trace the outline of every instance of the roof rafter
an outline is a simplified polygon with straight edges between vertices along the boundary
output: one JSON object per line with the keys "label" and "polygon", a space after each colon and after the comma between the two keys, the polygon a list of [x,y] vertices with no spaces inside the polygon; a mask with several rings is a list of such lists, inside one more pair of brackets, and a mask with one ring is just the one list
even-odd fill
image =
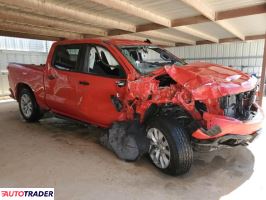
{"label": "roof rafter", "polygon": [[246,39],[245,38],[245,36],[233,27],[233,26],[226,22],[222,21],[215,21],[216,19],[216,12],[212,9],[210,8],[208,4],[207,4],[201,0],[181,0],[182,2],[198,11],[199,12],[203,15],[210,19],[212,21],[220,26],[229,32],[242,40]]}
{"label": "roof rafter", "polygon": [[221,20],[233,18],[246,16],[251,15],[259,14],[264,13],[266,13],[266,3],[262,4],[261,4],[253,6],[246,7],[234,9],[222,11],[216,13],[216,20]]}
{"label": "roof rafter", "polygon": [[[240,17],[257,14],[266,13],[266,4],[260,4],[260,5],[244,7],[242,8],[229,10],[221,11],[215,13],[215,21],[219,20],[237,18],[235,17]],[[189,25],[203,23],[207,22],[211,22],[212,20],[203,15],[197,15],[199,16],[195,16],[182,18],[175,19],[171,21],[171,27],[176,27]],[[154,23],[150,23],[148,24],[138,25],[137,28],[136,32],[147,31],[152,30],[156,30],[160,29],[165,28],[164,26]]]}
{"label": "roof rafter", "polygon": [[123,1],[119,0],[90,0],[90,1],[106,6],[106,7],[121,11],[128,14],[153,22],[160,24],[164,26],[169,27],[171,26],[171,20],[149,11],[142,8],[136,6],[128,2]]}
{"label": "roof rafter", "polygon": [[27,24],[32,25],[47,27],[52,28],[59,30],[63,30],[73,32],[87,34],[91,34],[101,36],[106,36],[108,32],[103,29],[87,26],[82,25],[76,23],[74,24],[70,22],[61,20],[57,20],[37,15],[27,14],[29,13],[17,12],[16,10],[12,10],[0,7],[0,11],[1,19],[4,20],[13,21],[17,23]]}
{"label": "roof rafter", "polygon": [[216,15],[215,11],[210,8],[206,3],[201,0],[181,0],[182,2],[198,11],[199,12],[203,15],[210,19],[211,21],[215,21],[215,17]]}
{"label": "roof rafter", "polygon": [[16,23],[12,22],[12,23],[0,19],[0,30],[5,31],[16,33],[22,33],[36,35],[45,36],[62,38],[71,39],[81,39],[85,37],[81,34],[74,33],[65,31],[63,32],[59,30],[47,29],[47,28],[32,26],[26,26],[23,24]]}
{"label": "roof rafter", "polygon": [[195,16],[182,18],[175,19],[171,21],[171,27],[183,26],[188,25],[196,24],[201,23],[208,22],[211,20],[209,19],[203,15],[197,15],[199,16]]}
{"label": "roof rafter", "polygon": [[203,39],[211,41],[217,43],[219,42],[219,39],[215,37],[203,32],[193,28],[185,26],[181,26],[179,27],[175,27],[174,29],[178,30],[185,33],[189,34],[193,36],[199,37]]}
{"label": "roof rafter", "polygon": [[[146,39],[146,37],[141,35],[136,35],[136,33],[134,34],[127,34],[119,36],[112,36],[106,37],[107,39],[114,38],[125,39],[138,40],[142,41]],[[152,43],[152,44],[164,46],[173,46],[171,47],[175,46],[175,43],[173,42],[169,42],[158,39],[150,38],[149,39]]]}
{"label": "roof rafter", "polygon": [[161,39],[174,42],[177,43],[179,42],[193,45],[197,43],[196,42],[192,40],[181,37],[175,35],[164,33],[157,31],[147,31],[145,32],[141,32],[140,34],[150,37],[154,38]]}
{"label": "roof rafter", "polygon": [[[245,36],[245,41],[252,40],[264,39],[266,36],[266,34],[261,34],[263,35],[253,35]],[[233,37],[229,38],[225,38],[219,39],[219,43],[233,42],[242,41],[238,38],[236,37]],[[197,45],[206,44],[212,44],[213,42],[205,40],[200,40],[202,41],[197,41],[196,43]],[[181,45],[184,46],[186,45]]]}
{"label": "roof rafter", "polygon": [[0,30],[0,34],[1,36],[14,37],[22,38],[33,39],[43,40],[58,41],[64,38],[58,37],[46,36],[42,36],[33,34],[25,33],[13,32]]}
{"label": "roof rafter", "polygon": [[28,10],[33,13],[57,18],[62,19],[66,19],[81,22],[87,24],[101,25],[101,26],[119,29],[134,32],[136,31],[136,26],[134,25],[101,16],[79,11],[77,10],[63,7],[56,4],[41,0],[7,0],[9,1],[4,0],[0,0],[0,4],[1,3],[6,6],[17,7]]}
{"label": "roof rafter", "polygon": [[[93,37],[94,35],[101,36],[125,35],[134,32],[139,32],[143,35],[145,34],[150,37],[173,42],[191,44],[196,42],[191,40],[171,34],[155,31],[163,28],[172,27],[187,34],[196,36],[209,41],[214,42],[221,41],[211,35],[190,27],[186,27],[186,25],[208,22],[212,21],[242,40],[247,38],[228,22],[223,20],[238,17],[262,13],[266,13],[266,3],[259,5],[224,11],[216,12],[207,4],[202,0],[180,0],[201,13],[201,15],[171,20],[147,10],[122,0],[89,0],[105,6],[149,21],[152,23],[141,25],[135,25],[117,20],[104,17],[100,15],[92,14],[61,6],[50,1],[38,0],[0,0],[0,11],[1,19],[10,22],[39,26],[40,30],[44,27],[48,27],[47,31],[54,31],[55,34],[57,30],[66,30],[66,34],[72,37],[71,34],[79,33],[74,37]],[[93,25],[115,29],[107,32],[103,29],[94,27],[90,27]],[[13,13],[5,8],[12,8]],[[5,7],[1,11],[1,5]],[[19,8],[18,12],[13,11],[18,8]],[[33,30],[38,30],[35,26]],[[27,13],[29,11],[34,14]]]}

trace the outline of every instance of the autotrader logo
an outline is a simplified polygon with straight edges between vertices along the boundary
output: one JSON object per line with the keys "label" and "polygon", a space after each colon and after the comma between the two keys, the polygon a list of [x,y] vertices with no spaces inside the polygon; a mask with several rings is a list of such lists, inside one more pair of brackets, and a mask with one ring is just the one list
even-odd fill
{"label": "autotrader logo", "polygon": [[54,200],[54,188],[0,188],[0,200]]}

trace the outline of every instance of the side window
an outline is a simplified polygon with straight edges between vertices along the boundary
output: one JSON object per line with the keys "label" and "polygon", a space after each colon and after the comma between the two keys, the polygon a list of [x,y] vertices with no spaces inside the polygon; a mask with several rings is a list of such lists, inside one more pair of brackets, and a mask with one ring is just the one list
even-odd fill
{"label": "side window", "polygon": [[78,65],[78,60],[79,54],[81,50],[81,46],[79,45],[60,45],[56,47],[54,54],[53,62],[53,66],[59,69],[64,70],[73,70],[77,69]]}
{"label": "side window", "polygon": [[104,76],[116,77],[123,78],[125,77],[125,73],[123,69],[112,55],[106,48],[99,46],[88,46],[85,53],[85,59],[83,71],[87,73],[89,73]]}

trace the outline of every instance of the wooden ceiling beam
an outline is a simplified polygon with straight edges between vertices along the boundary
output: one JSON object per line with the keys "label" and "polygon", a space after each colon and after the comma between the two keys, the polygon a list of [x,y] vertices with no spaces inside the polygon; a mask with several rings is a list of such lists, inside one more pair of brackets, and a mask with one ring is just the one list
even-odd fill
{"label": "wooden ceiling beam", "polygon": [[138,17],[152,22],[163,25],[163,26],[170,27],[171,25],[171,20],[154,13],[142,8],[125,1],[117,0],[89,0],[96,3],[102,5],[106,6],[106,7],[114,9],[130,15]]}
{"label": "wooden ceiling beam", "polygon": [[136,32],[136,26],[134,25],[117,20],[107,18],[103,16],[92,14],[86,12],[82,12],[78,10],[68,8],[61,6],[57,4],[51,3],[47,1],[39,0],[0,0],[0,2],[3,5],[14,8],[19,8],[23,10],[29,11],[32,13],[46,16],[53,17],[59,19],[68,20],[74,22],[79,22],[92,25],[111,28],[124,30],[132,32]]}
{"label": "wooden ceiling beam", "polygon": [[[225,38],[219,39],[219,43],[235,42],[237,42],[242,41],[239,38],[235,37],[231,37],[229,38]],[[252,40],[264,39],[266,36],[265,34],[260,34],[262,35],[255,35],[245,36],[245,41]],[[202,41],[198,41],[197,40],[196,45],[206,44],[210,44],[215,43],[207,40],[200,40]]]}
{"label": "wooden ceiling beam", "polygon": [[[261,5],[253,6],[237,9],[222,11],[216,12],[215,15],[215,21],[224,19],[228,19],[250,15],[258,14],[261,13],[265,13],[265,3]],[[212,20],[203,15],[198,15],[196,16],[188,17],[175,19],[171,21],[171,27],[175,27],[184,26],[202,23],[211,22]],[[137,25],[136,28],[136,32],[140,32],[153,30],[157,30],[161,29],[166,28],[165,26],[155,23],[147,23],[149,24]]]}
{"label": "wooden ceiling beam", "polygon": [[201,0],[181,0],[182,2],[196,10],[209,19],[220,26],[221,27],[237,37],[242,40],[244,40],[244,35],[237,30],[230,24],[228,22],[222,21],[216,21],[216,13],[205,1]]}
{"label": "wooden ceiling beam", "polygon": [[206,33],[190,27],[184,26],[179,26],[181,27],[177,27],[173,28],[179,31],[181,31],[190,35],[201,38],[207,40],[211,41],[212,42],[218,43],[219,41],[219,39],[210,35]]}
{"label": "wooden ceiling beam", "polygon": [[[212,21],[242,40],[247,38],[237,30],[230,24],[224,21],[215,21],[218,20],[263,13],[265,13],[266,8],[266,4],[257,5],[244,8],[218,12],[214,12],[206,3],[201,0],[181,0],[186,4],[200,12],[201,15],[172,20],[166,18],[139,7],[130,3],[118,0],[90,0],[92,1],[116,10],[151,21],[152,23],[137,26],[112,19],[107,19],[101,16],[78,11],[73,9],[63,7],[57,4],[41,0],[0,0],[1,5],[4,5],[5,10],[0,11],[1,19],[23,23],[36,25],[53,28],[54,29],[69,30],[69,32],[78,32],[90,36],[104,36],[108,35],[110,36],[126,34],[134,32],[144,32],[152,30],[157,30],[169,27],[181,27],[178,30],[188,34],[193,35],[212,42],[217,42],[217,38],[211,36],[201,31],[183,26]],[[91,27],[91,23],[99,26],[115,28],[107,33],[104,29],[93,27]],[[171,40],[177,43],[182,43],[182,41],[174,41],[178,38],[173,34],[167,34],[169,40]],[[164,38],[158,37],[166,34],[158,32],[153,33],[147,33],[155,36],[157,33],[157,37],[163,40],[168,38],[162,37]],[[20,10],[29,11],[35,14],[34,16],[25,14]],[[6,9],[8,7],[21,9],[16,11],[16,13]],[[186,41],[186,43],[192,44],[192,41]],[[185,38],[179,37],[180,40]],[[85,25],[90,25],[89,27]]]}
{"label": "wooden ceiling beam", "polygon": [[13,21],[19,23],[33,25],[46,27],[61,30],[79,33],[86,34],[91,34],[99,36],[106,36],[108,32],[103,29],[87,26],[89,25],[84,25],[76,23],[75,24],[73,23],[61,20],[58,20],[50,18],[37,15],[27,14],[29,13],[18,12],[15,10],[5,9],[1,7],[0,8],[0,15],[2,20]]}
{"label": "wooden ceiling beam", "polygon": [[197,15],[199,16],[194,16],[190,17],[182,18],[175,19],[171,21],[171,27],[175,27],[189,25],[201,23],[208,22],[211,20],[209,19],[203,15]]}
{"label": "wooden ceiling beam", "polygon": [[147,39],[148,39],[152,42],[151,43],[156,45],[163,46],[174,47],[175,45],[175,43],[173,42],[164,41],[159,39],[155,39],[150,37],[146,37],[142,35],[130,34],[124,34],[126,35],[114,36],[104,37],[107,39],[113,38],[120,39],[128,39],[132,40],[145,41]]}
{"label": "wooden ceiling beam", "polygon": [[141,32],[140,34],[150,37],[158,39],[160,39],[173,42],[177,43],[182,42],[180,43],[192,44],[192,45],[196,44],[196,42],[192,40],[185,38],[170,34],[164,33],[157,31],[147,31],[145,32]]}
{"label": "wooden ceiling beam", "polygon": [[247,36],[246,35],[245,40],[252,40],[265,39],[266,38],[266,34],[262,34],[260,35],[253,35]]}
{"label": "wooden ceiling beam", "polygon": [[113,30],[108,31],[108,36],[112,36],[119,35],[128,34],[131,32],[117,29],[113,29]]}
{"label": "wooden ceiling beam", "polygon": [[[200,15],[198,16],[190,17],[173,20],[171,23],[171,26],[177,26],[193,24],[206,22],[211,20],[202,15]],[[149,31],[156,30],[167,28],[164,26],[159,24],[153,23],[148,23],[150,24],[139,25],[137,26],[136,31],[136,32],[143,33],[148,31],[149,33],[153,33]],[[191,27],[189,31],[187,31],[183,30],[184,33],[192,35],[198,34],[195,36],[200,37],[204,35],[205,36],[201,38],[204,39],[211,38],[212,41],[216,41],[215,38],[196,30],[192,32],[190,31],[192,30]],[[112,30],[108,32],[109,37],[110,36],[127,34],[130,33],[122,30],[119,30],[115,29],[117,30]],[[184,40],[186,41],[185,43],[191,44],[195,44],[195,42],[191,40],[187,40],[186,38],[179,37],[178,43],[180,43],[180,38],[183,42]],[[176,35],[168,34],[169,37],[173,37]],[[160,35],[162,34],[157,34],[157,38]],[[160,38],[162,39],[166,39],[164,35],[164,38]]]}
{"label": "wooden ceiling beam", "polygon": [[41,27],[29,26],[30,25],[26,26],[24,24],[20,24],[10,23],[6,21],[0,19],[0,30],[5,31],[17,33],[31,34],[33,35],[44,36],[69,39],[81,39],[85,37],[81,34],[73,33],[64,31],[49,29]]}
{"label": "wooden ceiling beam", "polygon": [[234,18],[246,16],[258,14],[266,13],[266,3],[263,4],[252,6],[240,8],[228,10],[217,12],[216,11],[216,15],[215,20],[221,20]]}
{"label": "wooden ceiling beam", "polygon": [[150,23],[148,24],[138,25],[136,28],[136,32],[141,32],[145,31],[156,30],[166,28],[165,26],[158,24],[154,23]]}
{"label": "wooden ceiling beam", "polygon": [[243,34],[228,22],[226,21],[216,21],[216,25],[217,24],[221,27],[228,31],[229,32],[233,35],[237,37],[242,40],[245,40],[245,38],[244,34]]}
{"label": "wooden ceiling beam", "polygon": [[210,8],[204,1],[200,0],[181,0],[182,2],[196,10],[206,17],[212,21],[215,21],[215,17],[216,15],[215,11]]}
{"label": "wooden ceiling beam", "polygon": [[26,33],[13,32],[0,30],[0,36],[15,37],[20,38],[35,39],[40,40],[57,41],[64,39],[59,37],[55,37],[47,36],[37,35]]}

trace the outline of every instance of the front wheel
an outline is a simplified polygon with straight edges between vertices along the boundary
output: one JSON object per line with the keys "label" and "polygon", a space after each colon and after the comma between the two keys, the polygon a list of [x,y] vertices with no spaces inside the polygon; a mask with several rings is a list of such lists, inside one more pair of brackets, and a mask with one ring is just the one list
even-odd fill
{"label": "front wheel", "polygon": [[185,129],[180,126],[172,120],[165,117],[156,117],[151,120],[148,124],[147,129],[147,136],[150,141],[149,150],[149,155],[151,160],[155,166],[165,173],[173,175],[179,175],[188,172],[191,166],[193,159],[193,151],[190,143],[189,138],[186,134]]}

